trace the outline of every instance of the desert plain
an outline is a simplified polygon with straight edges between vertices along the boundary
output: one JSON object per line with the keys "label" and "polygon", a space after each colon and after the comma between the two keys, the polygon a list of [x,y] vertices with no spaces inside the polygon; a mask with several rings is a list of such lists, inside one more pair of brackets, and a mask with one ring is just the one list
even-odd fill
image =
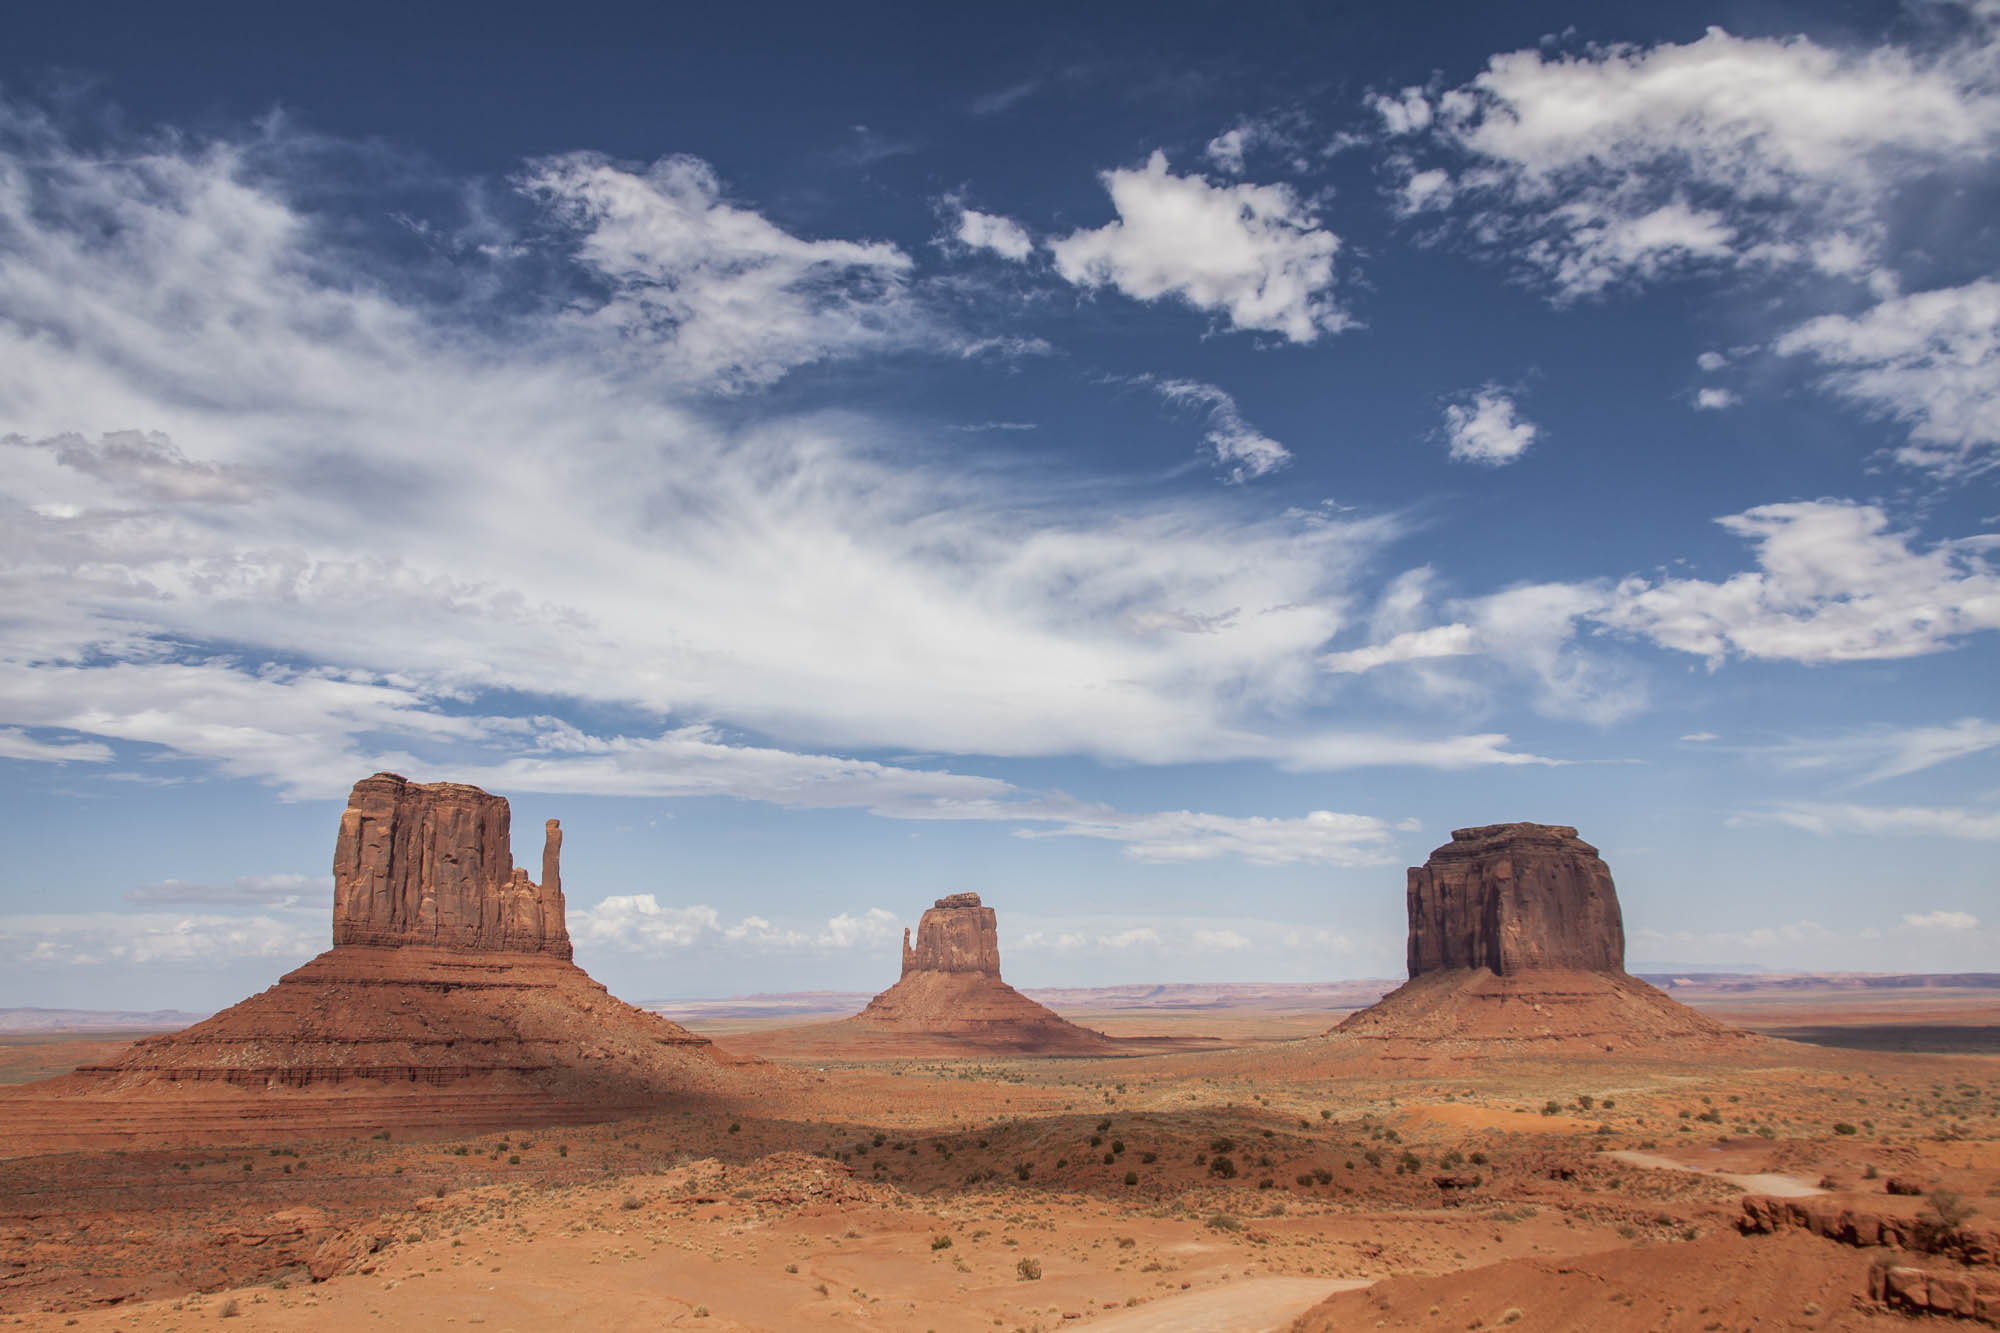
{"label": "desert plain", "polygon": [[1572,828],[1508,824],[1463,830],[1410,878],[1412,980],[1304,985],[1130,987],[1023,994],[1001,982],[993,907],[961,893],[936,900],[882,996],[764,996],[639,1011],[610,997],[568,959],[554,821],[539,886],[507,859],[504,800],[380,775],[357,786],[336,854],[335,948],[239,1006],[175,1033],[80,1031],[49,1018],[0,1042],[0,1323],[81,1330],[452,1328],[1046,1330],[1493,1329],[1689,1330],[1886,1328],[1908,1320],[2000,1322],[2000,976],[1627,976],[1608,871]]}

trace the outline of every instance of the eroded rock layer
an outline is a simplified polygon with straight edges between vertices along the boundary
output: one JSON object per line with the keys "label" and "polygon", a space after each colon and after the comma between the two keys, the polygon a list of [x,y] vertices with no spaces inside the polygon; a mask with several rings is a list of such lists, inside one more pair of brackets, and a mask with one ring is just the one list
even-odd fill
{"label": "eroded rock layer", "polygon": [[1622,918],[1609,868],[1572,826],[1511,823],[1460,829],[1421,866],[1408,870],[1408,983],[1333,1028],[1334,1038],[1402,1051],[1405,1058],[1424,1059],[1459,1051],[1513,1047],[1536,1050],[1616,1051],[1672,1045],[1690,1051],[1759,1040],[1683,1005],[1625,972]]}
{"label": "eroded rock layer", "polygon": [[571,958],[559,872],[561,831],[557,820],[546,821],[541,885],[512,863],[508,801],[467,784],[419,784],[382,772],[356,783],[340,823],[334,858],[334,945],[398,946],[411,945],[466,951],[535,952]]}
{"label": "eroded rock layer", "polygon": [[1580,840],[1574,827],[1513,823],[1454,830],[1451,842],[1435,850],[1424,866],[1408,870],[1408,972],[1412,978],[1439,971],[1482,967],[1502,976],[1540,969],[1622,972],[1624,952],[1622,919],[1610,873],[1594,847]]}
{"label": "eroded rock layer", "polygon": [[1103,1054],[1114,1048],[1110,1038],[1067,1021],[1001,980],[996,915],[974,892],[941,897],[920,919],[914,946],[907,928],[902,945],[902,978],[848,1022],[913,1037],[948,1038],[979,1049],[1052,1054]]}
{"label": "eroded rock layer", "polygon": [[[395,1120],[399,1109],[449,1124],[475,1121],[498,1108],[533,1121],[590,1119],[681,1096],[749,1091],[741,1062],[671,1021],[620,1002],[571,961],[559,872],[560,828],[548,820],[541,885],[510,864],[508,802],[469,785],[413,783],[382,773],[357,784],[340,826],[335,855],[334,946],[265,990],[190,1028],[137,1042],[115,1063],[81,1069],[53,1090],[83,1098],[186,1101],[205,1090],[283,1091],[287,1098],[338,1090],[351,1111],[353,1094],[387,1097],[378,1116]],[[247,1124],[264,1110],[245,1106]]]}

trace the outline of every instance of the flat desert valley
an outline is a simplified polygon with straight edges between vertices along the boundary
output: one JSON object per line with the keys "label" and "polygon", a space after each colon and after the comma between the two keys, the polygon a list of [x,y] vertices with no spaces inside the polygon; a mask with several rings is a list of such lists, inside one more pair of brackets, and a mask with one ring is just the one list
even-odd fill
{"label": "flat desert valley", "polygon": [[1738,1330],[1883,1328],[1907,1319],[2000,1321],[2000,976],[1630,976],[1609,870],[1573,828],[1518,823],[1463,829],[1409,875],[1409,980],[1019,992],[1002,980],[996,909],[971,893],[939,897],[904,941],[899,977],[878,994],[773,995],[636,1007],[612,997],[569,958],[556,821],[549,822],[540,884],[510,863],[504,801],[473,788],[378,775],[357,785],[335,849],[334,947],[220,1015],[139,1035],[144,1016],[13,1013],[0,1064],[0,1322],[75,1330],[370,1329],[1143,1330],[1178,1333],[1354,1329]]}

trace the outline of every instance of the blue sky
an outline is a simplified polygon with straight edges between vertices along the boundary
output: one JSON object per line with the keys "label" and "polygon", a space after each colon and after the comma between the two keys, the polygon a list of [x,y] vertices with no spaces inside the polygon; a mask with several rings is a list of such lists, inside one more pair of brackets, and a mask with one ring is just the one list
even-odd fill
{"label": "blue sky", "polygon": [[377,769],[475,782],[511,798],[521,830],[560,816],[578,961],[631,999],[887,984],[900,931],[938,894],[975,889],[1000,909],[1007,975],[1021,984],[1390,976],[1402,968],[1402,870],[1462,825],[1517,819],[1572,823],[1603,849],[1622,890],[1634,963],[1905,971],[1991,967],[2000,833],[2000,277],[2000,10],[1974,5],[1632,5],[1243,7],[580,7],[510,16],[474,8],[118,7],[17,15],[0,58],[0,832],[0,1005],[220,1006],[323,947],[335,817],[349,785]]}

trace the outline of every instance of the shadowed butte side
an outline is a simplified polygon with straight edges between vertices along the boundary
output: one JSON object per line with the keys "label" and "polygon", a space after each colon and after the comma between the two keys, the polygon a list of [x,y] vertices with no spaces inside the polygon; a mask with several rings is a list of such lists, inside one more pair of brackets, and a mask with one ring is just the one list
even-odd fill
{"label": "shadowed butte side", "polygon": [[941,897],[921,917],[913,947],[908,929],[903,936],[901,977],[895,985],[875,997],[861,1014],[845,1022],[882,1033],[938,1039],[984,1050],[1047,1054],[1104,1054],[1116,1049],[1109,1037],[1069,1022],[1001,980],[996,915],[974,892]]}
{"label": "shadowed butte side", "polygon": [[766,1075],[671,1021],[620,1002],[573,963],[559,868],[562,832],[556,819],[546,821],[540,884],[511,863],[509,803],[476,787],[453,783],[419,784],[383,772],[356,783],[341,819],[334,856],[333,946],[267,989],[184,1031],[137,1041],[121,1059],[25,1089],[49,1094],[47,1123],[36,1125],[27,1107],[10,1107],[9,1125],[22,1133],[141,1136],[178,1125],[224,1140],[249,1124],[283,1122],[290,1130],[409,1122],[454,1126],[605,1119],[690,1095],[711,1097]]}
{"label": "shadowed butte side", "polygon": [[1408,870],[1408,983],[1333,1028],[1331,1036],[1390,1043],[1436,1043],[1441,1051],[1471,1046],[1618,1051],[1665,1043],[1732,1046],[1757,1040],[1687,1007],[1625,972],[1622,915],[1608,866],[1572,826],[1511,823],[1454,830],[1451,842],[1435,850],[1424,865]]}

